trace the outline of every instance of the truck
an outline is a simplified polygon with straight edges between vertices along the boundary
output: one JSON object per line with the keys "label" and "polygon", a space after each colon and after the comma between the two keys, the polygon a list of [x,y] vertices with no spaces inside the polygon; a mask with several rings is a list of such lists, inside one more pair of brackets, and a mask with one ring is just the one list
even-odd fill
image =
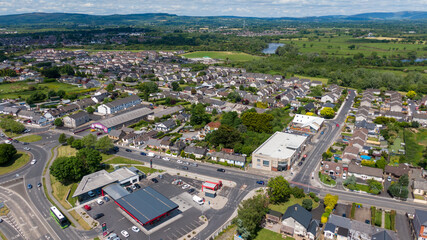
{"label": "truck", "polygon": [[196,196],[193,196],[193,201],[199,204],[199,205],[203,205],[204,204],[203,199],[198,196],[194,195]]}

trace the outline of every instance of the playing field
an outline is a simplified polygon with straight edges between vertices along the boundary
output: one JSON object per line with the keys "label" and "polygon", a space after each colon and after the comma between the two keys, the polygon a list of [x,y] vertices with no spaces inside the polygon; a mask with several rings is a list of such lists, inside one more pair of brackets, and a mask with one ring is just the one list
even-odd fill
{"label": "playing field", "polygon": [[199,51],[195,52],[187,53],[182,55],[180,55],[189,58],[198,58],[209,57],[215,59],[227,60],[227,59],[231,61],[248,61],[261,58],[261,57],[240,52],[236,52],[218,51]]}
{"label": "playing field", "polygon": [[[0,99],[15,98],[19,96],[23,98],[27,97],[36,91],[41,91],[47,94],[51,90],[57,91],[59,90],[63,90],[66,92],[78,91],[84,89],[73,85],[62,83],[57,82],[45,83],[36,84],[33,82],[16,82],[12,83],[6,83],[0,84]],[[30,86],[36,87],[38,90],[30,90]]]}

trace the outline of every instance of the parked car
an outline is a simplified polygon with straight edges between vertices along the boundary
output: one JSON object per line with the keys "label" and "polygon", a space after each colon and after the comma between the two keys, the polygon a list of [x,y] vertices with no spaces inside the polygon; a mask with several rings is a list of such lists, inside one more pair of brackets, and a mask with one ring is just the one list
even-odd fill
{"label": "parked car", "polygon": [[103,213],[99,213],[95,215],[94,218],[96,220],[104,216],[104,214]]}
{"label": "parked car", "polygon": [[388,176],[387,181],[391,182],[392,179],[391,176]]}
{"label": "parked car", "polygon": [[84,205],[84,209],[87,211],[90,211],[91,209],[92,208],[88,205]]}
{"label": "parked car", "polygon": [[136,190],[137,189],[135,185],[133,185],[131,186],[132,190]]}
{"label": "parked car", "polygon": [[123,236],[127,238],[128,236],[129,238],[129,234],[126,230],[122,230],[121,233]]}
{"label": "parked car", "polygon": [[221,168],[218,168],[217,171],[220,172],[225,172],[225,169]]}
{"label": "parked car", "polygon": [[27,142],[22,142],[23,145],[29,145],[29,143]]}
{"label": "parked car", "polygon": [[191,167],[192,166],[198,167],[198,164],[196,163],[190,163]]}
{"label": "parked car", "polygon": [[187,166],[183,166],[182,169],[184,170],[188,170],[188,167]]}
{"label": "parked car", "polygon": [[158,180],[156,178],[152,178],[151,181],[155,183],[158,183]]}
{"label": "parked car", "polygon": [[96,134],[97,136],[102,135],[102,132],[99,132]]}
{"label": "parked car", "polygon": [[12,140],[14,141],[12,142],[19,143],[19,141],[15,139],[16,140]]}
{"label": "parked car", "polygon": [[182,186],[182,189],[186,189],[190,188],[190,185],[186,184]]}
{"label": "parked car", "polygon": [[6,140],[5,142],[6,144],[10,144],[13,143],[9,140]]}
{"label": "parked car", "polygon": [[127,152],[132,152],[132,150],[128,149],[124,150]]}
{"label": "parked car", "polygon": [[133,225],[131,229],[133,230],[131,231],[137,232],[141,231],[140,230],[138,227],[134,226]]}
{"label": "parked car", "polygon": [[140,152],[140,155],[146,156],[147,154],[144,152]]}
{"label": "parked car", "polygon": [[116,238],[117,237],[118,237],[116,233],[111,233],[107,238],[107,240],[112,240]]}
{"label": "parked car", "polygon": [[192,188],[186,191],[189,193],[192,193],[196,190],[194,188]]}
{"label": "parked car", "polygon": [[24,150],[28,151],[32,150],[28,147],[24,147]]}
{"label": "parked car", "polygon": [[337,127],[341,126],[337,123],[336,126]]}
{"label": "parked car", "polygon": [[88,194],[90,197],[94,197],[95,195],[96,194],[92,191],[89,191]]}
{"label": "parked car", "polygon": [[166,161],[170,161],[170,158],[168,157],[163,157],[162,159]]}
{"label": "parked car", "polygon": [[178,163],[182,164],[183,162],[182,161],[178,159],[177,162]]}
{"label": "parked car", "polygon": [[141,187],[138,183],[135,183],[134,186],[138,189],[142,188]]}
{"label": "parked car", "polygon": [[96,201],[98,205],[102,205],[104,203],[101,199],[97,199]]}
{"label": "parked car", "polygon": [[343,172],[342,179],[346,179],[346,173],[344,173]]}
{"label": "parked car", "polygon": [[302,161],[298,163],[298,166],[302,166],[303,162]]}
{"label": "parked car", "polygon": [[110,199],[106,196],[105,196],[102,198],[106,201],[104,202],[108,202]]}
{"label": "parked car", "polygon": [[264,183],[266,182],[260,180],[255,182],[258,184],[263,185],[266,184]]}
{"label": "parked car", "polygon": [[31,162],[32,166],[33,165],[38,161],[35,159],[33,159]]}
{"label": "parked car", "polygon": [[162,174],[158,175],[159,178],[162,179],[164,178]]}
{"label": "parked car", "polygon": [[336,176],[331,175],[333,176],[330,177],[334,180],[336,180]]}
{"label": "parked car", "polygon": [[126,190],[130,193],[134,192],[133,191],[130,187],[126,187]]}
{"label": "parked car", "polygon": [[39,188],[43,185],[39,182],[37,185],[38,188],[39,186]]}
{"label": "parked car", "polygon": [[32,185],[30,184],[28,184],[27,187],[28,189],[32,189]]}

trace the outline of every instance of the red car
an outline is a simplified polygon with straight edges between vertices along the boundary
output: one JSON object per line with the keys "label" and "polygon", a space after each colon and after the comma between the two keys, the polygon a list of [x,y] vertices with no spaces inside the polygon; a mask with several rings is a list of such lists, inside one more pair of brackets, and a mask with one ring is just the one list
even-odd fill
{"label": "red car", "polygon": [[98,132],[97,135],[98,136],[102,134],[101,132]]}
{"label": "red car", "polygon": [[336,124],[336,127],[339,127],[339,124]]}
{"label": "red car", "polygon": [[8,138],[9,142],[10,141],[14,140],[12,138]]}
{"label": "red car", "polygon": [[88,205],[84,205],[84,208],[88,211],[92,210],[90,209],[92,208]]}

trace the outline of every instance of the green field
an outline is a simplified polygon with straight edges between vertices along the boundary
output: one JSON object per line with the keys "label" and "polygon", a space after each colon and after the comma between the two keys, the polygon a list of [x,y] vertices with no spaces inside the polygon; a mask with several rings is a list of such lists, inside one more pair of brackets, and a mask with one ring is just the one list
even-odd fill
{"label": "green field", "polygon": [[421,144],[425,144],[426,137],[427,131],[422,131],[418,130],[417,134],[410,130],[406,129],[404,129],[404,136],[406,155],[408,162],[418,165],[421,160],[423,160],[423,150],[427,147],[424,145],[420,145],[421,142]]}
{"label": "green field", "polygon": [[1,175],[12,172],[24,166],[30,159],[29,153],[28,155],[27,153],[20,151],[18,151],[15,155],[12,160],[5,164],[1,165],[0,166],[0,175]]}
{"label": "green field", "polygon": [[[294,39],[283,39],[279,42],[287,44],[294,43],[299,47],[301,52],[306,53],[314,52],[321,53],[326,53],[330,55],[346,56],[350,56],[358,53],[362,53],[366,56],[370,56],[372,52],[376,52],[380,56],[387,56],[396,55],[407,56],[407,53],[411,51],[416,51],[418,57],[427,56],[427,50],[424,50],[425,44],[415,44],[399,42],[383,42],[379,41],[375,42],[367,42],[363,39],[354,38],[348,35],[343,35],[339,36],[335,35],[329,35],[328,37],[324,37],[317,39],[313,39],[309,40],[308,38]],[[354,44],[356,48],[352,50],[347,47]]]}
{"label": "green field", "polygon": [[270,230],[262,228],[257,234],[256,238],[253,239],[256,240],[285,240],[292,240],[295,238],[288,237],[284,238],[283,239],[281,234],[274,232]]}
{"label": "green field", "polygon": [[42,140],[42,137],[39,135],[26,135],[28,136],[24,136],[17,139],[18,140],[22,142],[34,142]]}
{"label": "green field", "polygon": [[[278,204],[271,204],[269,205],[269,209],[282,213],[285,213],[288,207],[293,206],[291,205],[297,204],[302,205],[303,200],[306,199],[312,199],[307,195],[306,197],[298,199],[296,198],[292,195],[289,200],[289,201],[284,203]],[[313,204],[312,209],[314,209],[318,207],[319,205],[319,203],[312,200]]]}
{"label": "green field", "polygon": [[[47,83],[42,83],[36,84],[33,82],[15,82],[13,83],[6,83],[0,84],[0,99],[15,98],[19,97],[25,98],[27,97],[36,91],[41,91],[47,94],[51,90],[57,91],[59,90],[63,90],[66,92],[70,92],[84,90],[84,89],[78,87],[73,85],[62,83],[57,82]],[[29,90],[30,86],[33,86],[39,88],[36,90]]]}
{"label": "green field", "polygon": [[262,57],[239,52],[235,52],[217,51],[198,51],[196,52],[187,53],[182,55],[180,55],[189,58],[198,58],[209,57],[215,59],[227,60],[227,59],[231,61],[248,61],[258,59]]}

